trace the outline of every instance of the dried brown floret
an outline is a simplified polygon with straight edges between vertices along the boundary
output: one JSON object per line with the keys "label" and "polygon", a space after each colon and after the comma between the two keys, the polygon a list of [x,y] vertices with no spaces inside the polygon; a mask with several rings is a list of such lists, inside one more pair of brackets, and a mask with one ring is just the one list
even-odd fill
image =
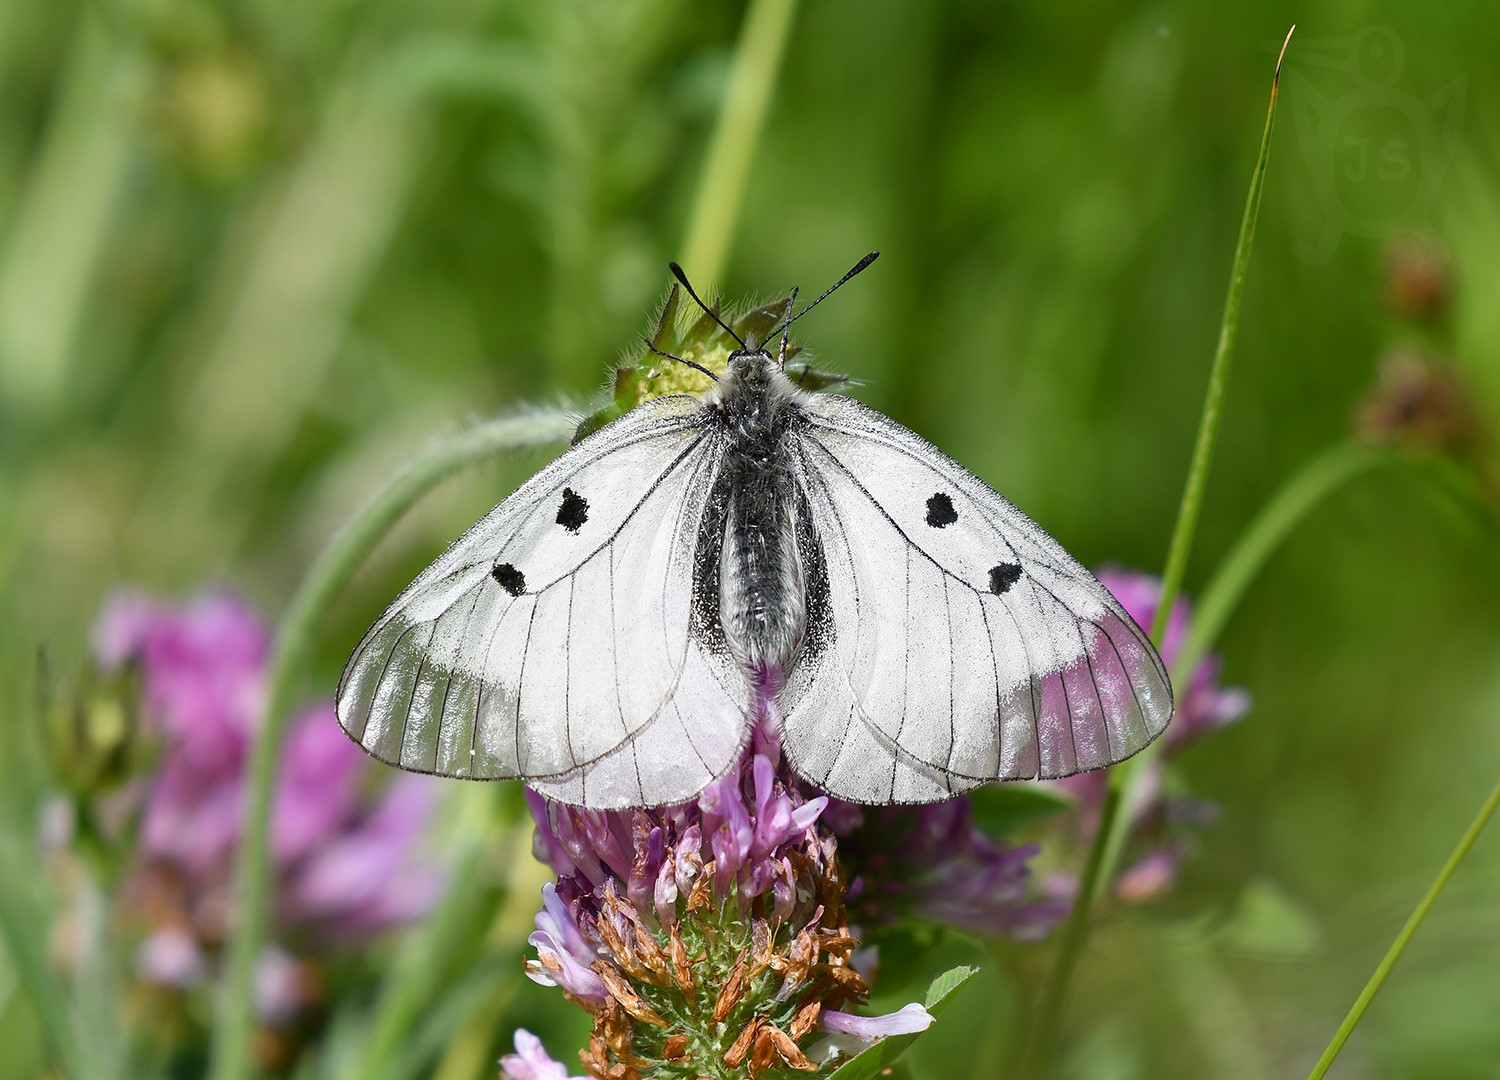
{"label": "dried brown floret", "polygon": [[808,1059],[788,1035],[772,1025],[767,1025],[765,1031],[782,1062],[791,1068],[801,1071],[816,1071],[817,1066]]}
{"label": "dried brown floret", "polygon": [[677,925],[674,923],[669,930],[669,943],[668,947],[673,978],[677,986],[691,1006],[696,1006],[697,1002],[696,984],[689,961],[686,948]]}
{"label": "dried brown floret", "polygon": [[792,1039],[799,1041],[813,1030],[821,1013],[822,1006],[820,1001],[814,998],[801,1007],[793,1019],[789,1032]]}
{"label": "dried brown floret", "polygon": [[737,959],[716,1000],[712,1015],[715,1023],[722,1023],[729,1014],[740,1001],[744,991],[747,950],[742,950]]}
{"label": "dried brown floret", "polygon": [[635,1019],[660,1027],[665,1027],[667,1022],[640,997],[621,973],[613,965],[601,960],[590,966],[601,978],[609,994]]}
{"label": "dried brown floret", "polygon": [[723,1058],[725,1064],[731,1068],[737,1068],[742,1064],[755,1040],[763,1023],[763,1017],[754,1016],[745,1026]]}

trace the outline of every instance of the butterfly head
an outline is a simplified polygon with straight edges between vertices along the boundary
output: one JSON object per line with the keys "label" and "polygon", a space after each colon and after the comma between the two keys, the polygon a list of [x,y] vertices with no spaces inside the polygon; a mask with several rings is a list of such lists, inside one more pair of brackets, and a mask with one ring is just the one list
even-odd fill
{"label": "butterfly head", "polygon": [[779,374],[782,369],[780,360],[760,344],[754,334],[746,334],[744,347],[731,352],[728,358],[726,378],[739,386],[748,387],[766,387],[771,381],[774,373]]}
{"label": "butterfly head", "polygon": [[767,363],[780,365],[774,356],[761,345],[753,332],[747,332],[742,347],[731,352],[728,358],[728,365],[731,370],[743,369],[750,365],[758,366]]}
{"label": "butterfly head", "polygon": [[754,331],[746,333],[740,347],[729,354],[725,379],[739,390],[766,390],[782,370],[782,361],[763,345]]}

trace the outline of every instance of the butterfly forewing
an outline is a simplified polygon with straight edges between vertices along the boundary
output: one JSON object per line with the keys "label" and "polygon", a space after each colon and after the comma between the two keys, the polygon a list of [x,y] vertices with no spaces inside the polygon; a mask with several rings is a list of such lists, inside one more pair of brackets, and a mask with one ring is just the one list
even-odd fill
{"label": "butterfly forewing", "polygon": [[481,520],[401,594],[360,643],[345,670],[339,693],[339,719],[350,735],[376,757],[409,769],[474,778],[522,777],[550,797],[602,808],[687,799],[730,765],[744,743],[747,705],[742,684],[691,635],[692,567],[704,499],[717,469],[720,447],[699,425],[697,399],[663,398],[631,413],[575,446]]}
{"label": "butterfly forewing", "polygon": [[851,399],[829,395],[807,400],[811,422],[803,431],[795,460],[825,555],[833,647],[793,673],[783,698],[783,736],[789,758],[804,776],[838,796],[862,802],[912,802],[942,798],[989,780],[1059,776],[1116,762],[1136,752],[1164,729],[1172,711],[1170,686],[1160,661],[1144,635],[1103,586],[1044,532],[988,486],[907,429]]}

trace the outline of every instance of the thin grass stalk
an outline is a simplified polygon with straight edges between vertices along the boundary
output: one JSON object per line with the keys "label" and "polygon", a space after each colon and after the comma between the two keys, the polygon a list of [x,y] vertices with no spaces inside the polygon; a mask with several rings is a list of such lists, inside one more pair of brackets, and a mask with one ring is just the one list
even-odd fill
{"label": "thin grass stalk", "polygon": [[1332,1040],[1309,1075],[1309,1080],[1322,1080],[1395,966],[1434,904],[1500,805],[1500,780],[1494,787],[1434,880],[1394,940],[1336,1032]]}
{"label": "thin grass stalk", "polygon": [[[1266,173],[1277,102],[1281,66],[1295,26],[1288,33],[1277,60],[1266,119],[1243,214],[1220,329],[1194,451],[1169,546],[1161,593],[1150,636],[1160,648],[1169,614],[1180,591],[1204,497],[1218,432],[1242,307],[1243,294]],[[1124,836],[1120,794],[1149,752],[1149,748],[1115,771],[1072,912],[1064,929],[1052,971],[1042,993],[1036,1020],[1022,1058],[1021,1076],[1032,1076],[1050,1058],[1097,897],[1110,877]]]}
{"label": "thin grass stalk", "polygon": [[442,441],[417,460],[336,534],[311,568],[280,619],[273,650],[266,703],[251,747],[249,789],[234,886],[236,920],[215,1028],[209,1075],[215,1080],[242,1080],[249,1075],[254,1023],[254,969],[265,938],[270,881],[269,846],[270,811],[278,773],[281,739],[301,692],[301,680],[321,617],[388,531],[421,497],[458,471],[508,451],[565,440],[574,424],[566,414],[556,411],[497,419]]}
{"label": "thin grass stalk", "polygon": [[1151,629],[1151,639],[1160,646],[1171,609],[1180,591],[1206,491],[1206,487],[1221,421],[1224,402],[1242,308],[1242,301],[1267,168],[1278,95],[1281,66],[1295,26],[1288,33],[1275,66],[1267,116],[1242,219],[1226,300],[1196,443],[1168,553],[1162,580],[1162,591]]}

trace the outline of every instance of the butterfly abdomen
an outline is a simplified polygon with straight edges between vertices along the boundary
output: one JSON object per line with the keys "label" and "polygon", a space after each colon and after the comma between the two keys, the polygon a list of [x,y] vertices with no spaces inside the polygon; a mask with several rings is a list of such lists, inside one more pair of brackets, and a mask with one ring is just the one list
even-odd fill
{"label": "butterfly abdomen", "polygon": [[738,469],[738,478],[725,475],[727,500],[720,568],[720,614],[730,651],[757,683],[779,682],[778,674],[790,663],[802,636],[806,615],[805,590],[791,514],[795,492],[782,478]]}
{"label": "butterfly abdomen", "polygon": [[721,513],[709,515],[704,527],[716,530],[717,549],[718,609],[726,646],[757,688],[773,695],[797,652],[807,623],[806,583],[797,530],[798,493],[790,460],[797,428],[805,419],[791,388],[767,354],[757,353],[738,357],[711,407],[722,430],[725,448],[722,468],[712,498]]}

